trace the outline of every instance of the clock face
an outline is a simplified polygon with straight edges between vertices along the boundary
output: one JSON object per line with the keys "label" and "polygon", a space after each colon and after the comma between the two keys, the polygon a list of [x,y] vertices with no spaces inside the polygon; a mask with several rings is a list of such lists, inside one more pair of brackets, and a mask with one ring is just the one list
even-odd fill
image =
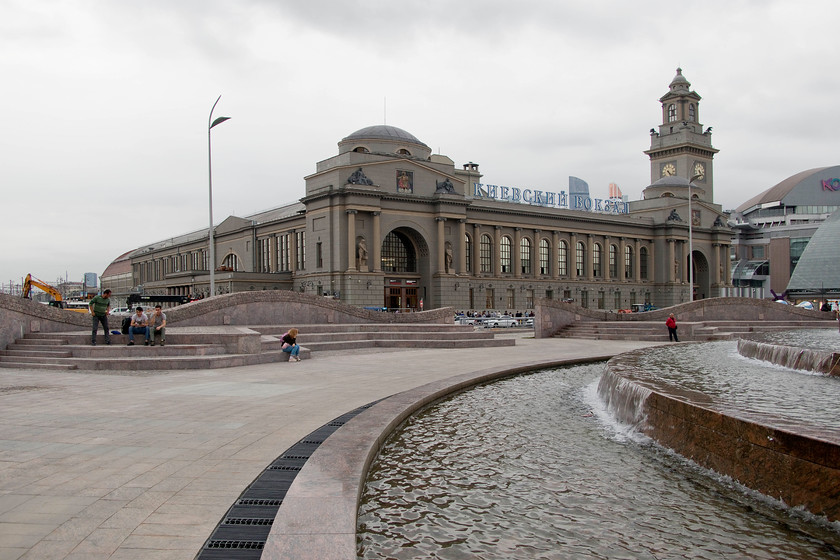
{"label": "clock face", "polygon": [[670,163],[666,164],[662,167],[662,175],[663,177],[675,175],[676,171],[674,164]]}
{"label": "clock face", "polygon": [[705,168],[703,164],[701,163],[696,163],[694,167],[694,174],[696,175],[700,175],[700,179],[703,179],[705,176]]}

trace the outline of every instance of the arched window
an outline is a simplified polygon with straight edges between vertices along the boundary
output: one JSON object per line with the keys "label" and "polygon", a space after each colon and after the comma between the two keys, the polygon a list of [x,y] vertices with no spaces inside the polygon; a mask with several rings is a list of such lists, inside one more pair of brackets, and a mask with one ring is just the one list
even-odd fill
{"label": "arched window", "polygon": [[500,257],[501,273],[508,273],[512,272],[511,257],[511,239],[507,236],[503,236],[500,241]]}
{"label": "arched window", "polygon": [[585,276],[586,247],[583,242],[579,241],[576,245],[576,273],[577,277],[581,277]]}
{"label": "arched window", "polygon": [[222,263],[222,267],[226,267],[226,270],[239,271],[239,265],[238,258],[235,254],[231,253],[224,258]]}
{"label": "arched window", "polygon": [[368,149],[362,146],[358,146],[360,147],[356,147],[353,151],[359,153],[370,153]]}
{"label": "arched window", "polygon": [[465,233],[465,248],[466,270],[468,272],[472,272],[472,258],[473,252],[472,241],[469,235]]}
{"label": "arched window", "polygon": [[568,275],[568,253],[566,241],[560,240],[558,248],[558,273],[560,276],[564,276]]}
{"label": "arched window", "polygon": [[399,148],[401,149],[397,150],[397,154],[410,156],[411,155],[409,151],[408,150],[404,148]]}
{"label": "arched window", "polygon": [[524,274],[531,274],[531,262],[532,258],[531,253],[531,243],[529,238],[523,237],[520,241],[520,258],[521,272]]}
{"label": "arched window", "polygon": [[633,248],[629,246],[625,246],[624,257],[625,279],[631,279],[634,277],[633,262]]}
{"label": "arched window", "polygon": [[540,240],[539,247],[540,275],[550,275],[550,248],[549,243],[547,239],[544,238]]}
{"label": "arched window", "polygon": [[382,246],[381,256],[382,272],[416,272],[416,253],[413,245],[406,235],[397,231],[392,231],[386,236]]}
{"label": "arched window", "polygon": [[677,116],[676,105],[674,104],[670,104],[667,109],[668,115],[668,122],[673,122],[677,120]]}
{"label": "arched window", "polygon": [[640,278],[644,280],[648,280],[648,251],[646,247],[641,247],[639,252],[639,256]]}
{"label": "arched window", "polygon": [[601,244],[595,243],[593,247],[593,275],[596,279],[603,276],[602,261],[602,249]]}
{"label": "arched window", "polygon": [[618,249],[616,245],[610,243],[609,248],[609,274],[611,279],[615,279],[618,275],[617,269]]}
{"label": "arched window", "polygon": [[694,104],[689,104],[689,120],[691,121],[695,121],[696,119],[696,109]]}
{"label": "arched window", "polygon": [[492,265],[493,243],[491,237],[487,234],[482,234],[480,242],[480,273],[491,273],[493,270]]}

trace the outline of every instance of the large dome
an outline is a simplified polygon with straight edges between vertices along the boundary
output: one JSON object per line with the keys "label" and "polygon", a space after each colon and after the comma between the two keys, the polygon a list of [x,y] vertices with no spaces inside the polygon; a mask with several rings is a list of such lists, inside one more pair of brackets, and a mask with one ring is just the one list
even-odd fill
{"label": "large dome", "polygon": [[397,127],[386,125],[374,125],[358,130],[344,138],[342,142],[353,140],[388,140],[405,142],[427,146],[410,133]]}

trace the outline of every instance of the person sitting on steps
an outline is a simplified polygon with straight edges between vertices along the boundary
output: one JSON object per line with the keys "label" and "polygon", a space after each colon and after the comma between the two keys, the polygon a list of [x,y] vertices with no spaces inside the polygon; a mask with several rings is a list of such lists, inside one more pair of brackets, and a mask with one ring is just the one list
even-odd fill
{"label": "person sitting on steps", "polygon": [[155,346],[155,341],[158,336],[160,339],[160,346],[165,346],[165,340],[166,314],[162,312],[162,308],[161,305],[156,305],[154,311],[149,318],[146,338],[147,344],[151,338],[151,346]]}
{"label": "person sitting on steps", "polygon": [[143,307],[136,307],[136,313],[131,318],[131,323],[128,331],[129,341],[127,345],[130,346],[134,345],[134,334],[143,334],[145,337],[145,344],[149,345],[148,332],[148,317],[143,312]]}
{"label": "person sitting on steps", "polygon": [[296,338],[299,331],[295,328],[293,328],[283,335],[282,339],[283,343],[282,347],[282,351],[290,354],[289,362],[300,362],[299,352],[300,348],[296,342]]}

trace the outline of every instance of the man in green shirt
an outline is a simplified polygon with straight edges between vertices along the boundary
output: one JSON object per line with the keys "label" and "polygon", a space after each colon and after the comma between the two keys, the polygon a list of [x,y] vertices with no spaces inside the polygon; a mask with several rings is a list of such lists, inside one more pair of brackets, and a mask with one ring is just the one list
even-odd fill
{"label": "man in green shirt", "polygon": [[111,289],[106,289],[102,295],[98,295],[90,300],[89,307],[92,318],[92,324],[91,345],[96,345],[96,337],[98,329],[98,325],[101,321],[104,331],[106,345],[110,345],[110,333],[108,323],[108,318],[110,311],[110,299]]}

